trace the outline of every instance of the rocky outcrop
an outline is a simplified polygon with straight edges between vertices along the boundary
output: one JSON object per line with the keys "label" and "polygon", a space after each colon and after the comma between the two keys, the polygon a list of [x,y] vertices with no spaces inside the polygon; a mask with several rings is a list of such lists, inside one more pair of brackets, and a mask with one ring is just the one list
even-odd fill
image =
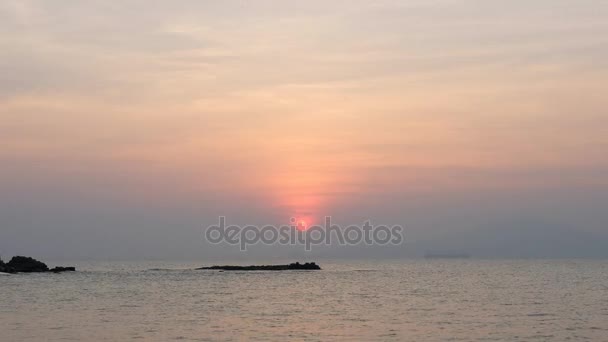
{"label": "rocky outcrop", "polygon": [[49,271],[48,266],[44,263],[30,257],[18,256],[14,256],[6,265],[6,266],[10,273],[26,273],[41,272],[45,272]]}
{"label": "rocky outcrop", "polygon": [[315,262],[301,264],[298,262],[285,265],[269,265],[235,266],[226,265],[224,266],[220,266],[202,267],[196,270],[211,270],[234,271],[272,271],[295,270],[322,270]]}
{"label": "rocky outcrop", "polygon": [[58,273],[63,272],[71,272],[76,271],[76,268],[74,267],[56,267],[52,269],[50,269],[50,272]]}
{"label": "rocky outcrop", "polygon": [[30,257],[18,256],[14,256],[8,263],[4,263],[4,262],[0,260],[0,272],[7,273],[26,273],[49,272],[53,272],[57,273],[67,271],[76,271],[75,267],[56,267],[50,270],[47,265],[42,262]]}

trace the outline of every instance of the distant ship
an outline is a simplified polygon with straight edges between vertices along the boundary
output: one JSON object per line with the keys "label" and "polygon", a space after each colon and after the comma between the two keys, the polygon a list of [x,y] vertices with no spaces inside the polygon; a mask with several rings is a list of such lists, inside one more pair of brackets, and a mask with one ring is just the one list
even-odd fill
{"label": "distant ship", "polygon": [[465,253],[426,253],[424,258],[431,259],[467,259],[471,257],[469,254]]}

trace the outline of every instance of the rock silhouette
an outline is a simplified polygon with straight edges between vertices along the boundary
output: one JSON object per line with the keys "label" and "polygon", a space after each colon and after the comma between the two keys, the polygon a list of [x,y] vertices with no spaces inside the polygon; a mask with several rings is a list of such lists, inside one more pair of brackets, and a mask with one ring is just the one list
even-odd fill
{"label": "rock silhouette", "polygon": [[56,267],[52,269],[50,269],[50,272],[58,273],[63,272],[72,271],[70,272],[76,271],[76,268],[74,267]]}
{"label": "rock silhouette", "polygon": [[232,265],[204,267],[198,268],[196,270],[211,270],[234,271],[272,271],[295,270],[322,270],[315,262],[301,264],[298,262],[285,265],[262,265],[240,266],[230,266]]}
{"label": "rock silhouette", "polygon": [[42,262],[30,257],[18,256],[14,256],[7,264],[0,260],[0,272],[7,273],[29,273],[48,272],[52,272],[57,273],[67,271],[76,271],[75,267],[56,267],[50,270],[47,265]]}
{"label": "rock silhouette", "polygon": [[45,272],[49,271],[48,266],[44,263],[30,257],[19,256],[15,256],[6,265],[9,270],[13,272],[27,273],[38,272]]}

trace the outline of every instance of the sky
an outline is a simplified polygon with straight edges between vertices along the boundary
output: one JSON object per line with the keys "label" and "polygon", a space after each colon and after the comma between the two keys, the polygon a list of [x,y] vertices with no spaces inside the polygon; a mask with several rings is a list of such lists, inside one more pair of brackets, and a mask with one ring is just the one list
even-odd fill
{"label": "sky", "polygon": [[[26,254],[58,259],[203,258],[248,258],[237,250],[204,244],[202,230],[223,214],[234,224],[284,224],[293,216],[314,224],[327,215],[342,224],[372,222],[404,225],[407,244],[396,248],[343,251],[348,257],[405,256],[427,248],[476,251],[485,256],[596,256],[589,243],[608,240],[608,2],[600,0],[551,0],[251,1],[56,1],[0,0],[0,255]],[[260,248],[255,257],[282,258],[291,255],[279,248]],[[342,256],[341,252],[325,250],[320,255]],[[537,241],[520,250],[521,241]]]}

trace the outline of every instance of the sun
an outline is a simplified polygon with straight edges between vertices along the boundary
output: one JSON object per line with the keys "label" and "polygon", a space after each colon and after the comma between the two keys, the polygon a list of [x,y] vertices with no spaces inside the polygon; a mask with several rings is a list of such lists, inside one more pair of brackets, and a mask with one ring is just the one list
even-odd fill
{"label": "sun", "polygon": [[307,230],[310,226],[309,223],[310,221],[306,218],[293,218],[292,216],[291,223],[294,227],[295,226],[298,230],[303,231]]}
{"label": "sun", "polygon": [[296,226],[298,230],[303,231],[307,230],[308,228],[308,226],[305,220],[298,220]]}

